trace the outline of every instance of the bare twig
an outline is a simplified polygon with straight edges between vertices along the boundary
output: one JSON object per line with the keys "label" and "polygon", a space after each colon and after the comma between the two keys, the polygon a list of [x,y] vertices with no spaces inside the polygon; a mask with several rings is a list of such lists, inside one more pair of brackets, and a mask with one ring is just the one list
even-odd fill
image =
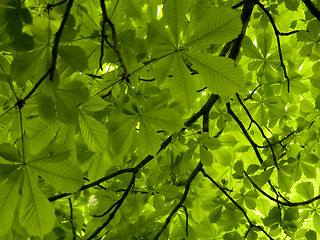
{"label": "bare twig", "polygon": [[187,197],[188,193],[190,189],[190,186],[192,182],[196,176],[201,170],[203,165],[202,166],[201,160],[196,167],[190,175],[186,182],[185,187],[184,193],[179,202],[170,213],[168,217],[166,218],[165,222],[162,226],[160,230],[158,231],[156,235],[156,236],[152,239],[157,240],[168,225],[170,223],[171,219],[178,210],[180,208],[181,208]]}
{"label": "bare twig", "polygon": [[[280,64],[283,69],[284,75],[287,81],[287,90],[289,93],[290,89],[290,80],[288,76],[286,68],[284,64],[282,52],[281,48],[280,39],[280,33],[279,30],[278,30],[273,18],[269,11],[265,8],[263,4],[262,4],[258,1],[257,0],[257,4],[263,11],[267,16],[268,17],[271,24],[274,30],[276,36],[278,49],[279,56],[280,62]],[[284,33],[281,34],[282,35],[284,35]]]}
{"label": "bare twig", "polygon": [[73,239],[74,240],[76,240],[77,237],[76,232],[76,228],[73,218],[73,208],[71,198],[68,198],[70,210],[70,220],[69,218],[72,227]]}
{"label": "bare twig", "polygon": [[274,163],[277,169],[279,169],[273,147],[270,142],[266,135],[265,136],[264,132],[259,124],[255,121],[251,115],[251,114],[245,105],[242,101],[238,93],[236,95],[239,102],[247,114],[250,119],[250,121],[256,125],[260,132],[262,136],[267,142],[270,149],[272,153]]}
{"label": "bare twig", "polygon": [[231,108],[229,101],[226,105],[227,107],[227,111],[233,118],[237,123],[248,140],[253,148],[258,159],[261,165],[263,162],[263,161],[261,157],[260,152],[258,150],[257,145],[252,139],[248,132],[241,121],[233,111]]}
{"label": "bare twig", "polygon": [[316,6],[310,1],[312,0],[302,0],[310,12],[316,17],[319,22],[320,22],[320,12],[318,8],[316,8]]}
{"label": "bare twig", "polygon": [[320,195],[317,196],[313,198],[306,201],[300,202],[291,202],[287,200],[285,200],[285,202],[278,200],[271,196],[260,188],[248,175],[245,170],[244,173],[246,177],[247,177],[254,188],[258,190],[261,194],[278,204],[291,207],[298,206],[307,205],[311,203],[320,199]]}

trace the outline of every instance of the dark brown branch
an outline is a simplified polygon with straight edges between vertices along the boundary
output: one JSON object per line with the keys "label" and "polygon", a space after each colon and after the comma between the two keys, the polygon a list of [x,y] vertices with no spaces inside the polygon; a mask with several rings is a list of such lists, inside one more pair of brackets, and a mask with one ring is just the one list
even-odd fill
{"label": "dark brown branch", "polygon": [[[110,208],[103,213],[98,215],[90,215],[93,217],[102,217],[109,213],[115,206],[119,203],[120,199],[117,201],[109,207]],[[124,192],[126,191],[125,189]]]}
{"label": "dark brown branch", "polygon": [[289,93],[290,87],[290,80],[288,76],[286,68],[284,64],[283,58],[280,41],[280,34],[279,30],[278,30],[276,25],[272,16],[269,12],[264,6],[264,5],[257,1],[258,6],[260,7],[267,16],[268,17],[271,24],[274,30],[276,36],[278,49],[279,56],[280,62],[280,64],[283,70],[285,78],[286,78],[287,82],[288,85],[287,90]]}
{"label": "dark brown branch", "polygon": [[263,162],[263,161],[261,157],[260,152],[258,150],[257,145],[252,139],[248,132],[241,121],[237,116],[232,110],[229,101],[226,105],[227,107],[227,111],[233,118],[237,123],[248,140],[253,148],[258,159],[261,165]]}
{"label": "dark brown branch", "polygon": [[243,40],[245,36],[246,31],[248,26],[249,21],[252,14],[253,7],[255,6],[256,2],[254,1],[250,1],[246,0],[245,2],[244,0],[244,5],[242,11],[241,17],[242,23],[242,28],[241,32],[238,37],[234,40],[233,39],[233,44],[231,49],[230,51],[229,58],[236,60],[238,56],[239,55]]}
{"label": "dark brown branch", "polygon": [[188,224],[189,226],[188,219],[188,214],[187,209],[183,204],[182,207],[184,209],[186,217],[186,235],[188,238],[189,233],[188,235]]}
{"label": "dark brown branch", "polygon": [[[73,0],[69,0],[64,14],[59,28],[55,35],[54,42],[52,50],[52,60],[50,68],[48,70],[33,87],[30,91],[21,101],[25,102],[25,101],[31,97],[33,93],[37,90],[42,83],[47,77],[49,75],[50,75],[49,80],[53,82],[53,77],[56,66],[56,62],[58,54],[58,48],[63,31],[65,26],[73,4]],[[18,102],[14,105],[17,105],[19,101],[16,101]]]}
{"label": "dark brown branch", "polygon": [[92,233],[87,239],[88,240],[94,239],[95,237],[96,236],[109,224],[114,217],[118,210],[120,208],[128,194],[130,190],[134,184],[136,175],[136,172],[134,172],[126,190],[123,194],[122,196],[117,203],[117,204],[114,209],[110,214],[105,222]]}
{"label": "dark brown branch", "polygon": [[312,0],[302,0],[308,9],[312,14],[315,18],[316,17],[319,22],[320,22],[320,12],[318,8],[316,8],[316,6],[310,1]]}
{"label": "dark brown branch", "polygon": [[204,176],[205,177],[209,179],[226,197],[241,211],[249,224],[249,230],[254,227],[257,228],[265,234],[268,238],[273,240],[273,238],[260,226],[258,226],[252,223],[252,221],[251,221],[243,207],[242,207],[230,196],[226,190],[222,187],[209,175],[202,169],[201,171]]}
{"label": "dark brown branch", "polygon": [[[120,63],[120,65],[123,71],[123,80],[125,80],[129,82],[129,75],[127,71],[127,69],[125,65],[118,46],[118,40],[117,35],[114,24],[113,23],[109,17],[108,17],[104,0],[100,0],[100,4],[102,12],[103,18],[103,26],[105,26],[107,24],[109,25],[111,29],[113,45],[112,48],[116,54]],[[102,34],[103,34],[102,38],[102,41],[105,41],[110,44],[107,39],[104,32],[104,27]],[[100,56],[100,61],[103,56],[104,55]],[[101,54],[103,54],[103,50],[102,48]],[[102,45],[101,48],[103,47],[103,44],[100,45]]]}
{"label": "dark brown branch", "polygon": [[171,219],[178,210],[178,209],[182,207],[183,204],[187,197],[188,193],[190,189],[190,186],[192,182],[200,171],[201,171],[202,167],[202,163],[200,161],[189,177],[186,182],[185,187],[184,193],[179,202],[170,213],[168,217],[166,218],[165,222],[154,238],[154,240],[157,240],[168,225],[170,223]]}
{"label": "dark brown branch", "polygon": [[261,87],[261,84],[260,84],[256,87],[255,88],[250,94],[250,95],[245,98],[244,97],[244,101],[249,100],[247,99],[252,99],[253,94],[257,91],[257,89]]}
{"label": "dark brown branch", "polygon": [[248,175],[245,170],[244,173],[246,177],[247,177],[254,188],[258,190],[261,194],[278,204],[291,207],[298,206],[307,205],[311,203],[320,199],[320,195],[317,196],[313,198],[306,201],[300,202],[291,202],[287,200],[285,200],[285,202],[278,200],[271,196],[260,188]]}
{"label": "dark brown branch", "polygon": [[70,218],[69,220],[71,224],[73,236],[73,240],[76,240],[77,237],[76,232],[76,228],[73,218],[73,208],[71,198],[68,198],[70,211]]}
{"label": "dark brown branch", "polygon": [[[98,185],[103,182],[108,180],[117,176],[126,173],[133,172],[136,170],[133,168],[126,168],[128,169],[123,169],[115,172],[97,180],[89,184],[87,184],[81,187],[77,192],[85,190]],[[48,199],[50,202],[55,201],[62,198],[74,194],[72,193],[62,193],[62,194],[48,198]]]}
{"label": "dark brown branch", "polygon": [[245,105],[242,101],[238,93],[236,95],[239,102],[247,114],[250,119],[250,121],[256,125],[260,132],[262,136],[267,142],[270,149],[272,153],[274,163],[277,169],[279,169],[273,147],[270,142],[266,135],[265,136],[264,132],[259,124],[255,121],[251,115],[251,114]]}
{"label": "dark brown branch", "polygon": [[283,32],[279,32],[279,35],[282,36],[288,36],[299,32],[299,30],[295,30],[290,32],[285,33]]}
{"label": "dark brown branch", "polygon": [[219,98],[219,96],[217,95],[211,94],[210,98],[208,100],[200,110],[192,116],[189,119],[184,125],[187,127],[190,127],[198,118],[202,116],[209,111]]}

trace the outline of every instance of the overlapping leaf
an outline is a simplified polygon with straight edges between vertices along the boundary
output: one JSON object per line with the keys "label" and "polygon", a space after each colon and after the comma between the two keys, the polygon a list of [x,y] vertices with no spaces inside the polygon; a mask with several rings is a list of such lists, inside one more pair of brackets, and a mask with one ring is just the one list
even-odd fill
{"label": "overlapping leaf", "polygon": [[55,216],[54,209],[52,205],[45,196],[40,190],[37,185],[37,175],[30,169],[26,169],[25,174],[23,188],[23,194],[19,214],[19,219],[22,226],[25,227],[30,235],[35,236],[43,237],[47,233],[52,230],[55,222]]}
{"label": "overlapping leaf", "polygon": [[201,45],[220,44],[228,42],[237,37],[240,33],[242,26],[240,16],[241,12],[225,7],[220,7],[218,8],[214,8],[210,11],[208,15],[204,16],[206,18],[202,22],[201,26],[192,34],[191,34],[189,38],[184,45],[187,47],[195,45]]}
{"label": "overlapping leaf", "polygon": [[218,94],[224,96],[230,96],[236,93],[245,89],[245,82],[243,72],[239,66],[237,66],[233,60],[225,58],[213,56],[208,56],[189,53],[185,53],[186,57],[193,63],[199,73],[202,80],[206,85],[214,94]]}
{"label": "overlapping leaf", "polygon": [[107,146],[108,132],[106,126],[94,118],[88,115],[83,112],[80,112],[79,117],[79,122],[81,135],[84,141],[87,145],[90,150],[94,152],[99,152],[103,151],[106,147]]}

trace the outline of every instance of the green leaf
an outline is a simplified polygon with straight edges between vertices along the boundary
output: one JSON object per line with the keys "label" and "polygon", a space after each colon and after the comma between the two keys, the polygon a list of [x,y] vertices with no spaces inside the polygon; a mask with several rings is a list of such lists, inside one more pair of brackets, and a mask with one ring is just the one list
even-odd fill
{"label": "green leaf", "polygon": [[83,49],[78,46],[59,46],[59,50],[58,52],[62,59],[64,59],[70,66],[76,70],[81,71],[82,71],[88,68],[88,58],[86,54]]}
{"label": "green leaf", "polygon": [[261,51],[265,59],[269,53],[271,47],[272,41],[272,35],[269,33],[265,32],[258,35],[257,40],[258,47],[259,47]]}
{"label": "green leaf", "polygon": [[163,185],[163,186],[159,188],[159,192],[162,196],[163,195],[168,198],[173,198],[177,197],[177,196],[179,193],[179,188],[177,186],[173,185]]}
{"label": "green leaf", "polygon": [[308,164],[301,161],[300,164],[303,174],[308,178],[316,178],[317,176],[316,171],[314,167]]}
{"label": "green leaf", "polygon": [[211,166],[213,162],[213,157],[211,153],[206,149],[202,146],[204,145],[200,145],[200,159],[204,166]]}
{"label": "green leaf", "polygon": [[250,58],[261,59],[263,59],[260,53],[256,47],[252,42],[252,41],[249,37],[245,36],[244,40],[243,38],[243,43],[244,55]]}
{"label": "green leaf", "polygon": [[30,148],[31,153],[35,155],[35,154],[39,153],[42,149],[48,145],[50,141],[54,138],[60,126],[61,125],[57,122],[59,121],[47,122],[43,121],[41,118],[32,118],[34,119],[26,120],[24,123],[25,130],[29,138]]}
{"label": "green leaf", "polygon": [[23,54],[24,55],[19,55],[15,57],[11,65],[12,80],[20,84],[25,84],[28,80],[32,80],[36,72],[37,69],[39,72],[38,67],[40,63],[42,54],[43,54],[43,49],[39,49],[32,52]]}
{"label": "green leaf", "polygon": [[303,182],[299,183],[296,187],[296,189],[297,193],[301,195],[304,199],[308,200],[314,197],[314,187],[312,183],[310,182]]}
{"label": "green leaf", "polygon": [[48,122],[49,122],[53,121],[56,116],[56,111],[54,101],[52,96],[48,96],[43,94],[41,97],[41,100],[38,106],[39,115],[41,118],[42,119]]}
{"label": "green leaf", "polygon": [[318,226],[320,226],[320,217],[319,213],[315,211],[313,215],[313,224],[314,228],[318,234],[320,234],[320,230]]}
{"label": "green leaf", "polygon": [[179,131],[183,126],[181,123],[181,117],[178,112],[177,112],[173,109],[167,108],[165,109],[158,109],[160,110],[153,109],[147,112],[141,114],[144,119],[148,121],[153,125],[161,130],[166,129],[166,130],[176,132],[174,131]]}
{"label": "green leaf", "polygon": [[311,230],[310,230],[309,231],[305,233],[305,236],[307,240],[316,240],[317,238],[317,233],[315,231]]}
{"label": "green leaf", "polygon": [[170,36],[163,23],[157,20],[154,20],[148,24],[148,34],[147,32],[148,40],[149,44],[164,44],[169,45],[173,47],[174,45],[172,40]]}
{"label": "green leaf", "polygon": [[16,148],[12,145],[8,143],[4,143],[0,145],[0,156],[6,160],[12,162],[22,162],[21,158]]}
{"label": "green leaf", "polygon": [[66,84],[65,84],[60,88],[58,90],[60,94],[70,99],[75,102],[81,103],[87,101],[89,97],[89,93],[88,89],[84,83],[79,81],[73,81]]}
{"label": "green leaf", "polygon": [[185,53],[186,57],[194,64],[196,69],[199,73],[202,80],[208,88],[211,91],[215,94],[226,96],[230,96],[245,89],[245,84],[243,72],[239,66],[237,66],[233,60],[226,58],[213,56],[197,55],[199,54]]}
{"label": "green leaf", "polygon": [[80,112],[79,117],[79,123],[81,135],[84,141],[90,150],[94,152],[99,152],[103,151],[106,147],[107,146],[108,132],[106,126],[94,118],[88,115],[83,112]]}
{"label": "green leaf", "polygon": [[41,192],[37,185],[37,177],[32,170],[27,168],[25,172],[24,184],[23,184],[21,204],[19,214],[19,220],[22,226],[27,230],[28,234],[42,238],[43,236],[51,231],[54,225],[55,221],[55,214],[54,209],[52,205],[48,200],[45,195]]}
{"label": "green leaf", "polygon": [[128,151],[132,145],[133,142],[137,134],[136,131],[137,119],[133,118],[126,117],[121,121],[120,119],[116,118],[113,120],[118,120],[118,123],[120,123],[120,126],[115,129],[110,128],[112,129],[108,130],[110,131],[109,141],[111,144],[113,149],[116,156],[116,158],[122,158]]}
{"label": "green leaf", "polygon": [[199,223],[200,222],[203,220],[204,216],[204,212],[201,206],[201,202],[199,198],[197,197],[193,202],[193,209],[192,207],[191,215],[194,221]]}
{"label": "green leaf", "polygon": [[222,206],[218,207],[211,211],[209,215],[209,221],[212,223],[216,223],[221,219],[222,213]]}
{"label": "green leaf", "polygon": [[140,123],[139,132],[139,136],[140,142],[139,146],[144,154],[148,154],[155,155],[160,148],[160,146],[162,142],[157,134],[157,133],[154,128],[152,128],[151,124],[145,121],[141,121]]}
{"label": "green leaf", "polygon": [[223,239],[226,240],[240,240],[242,239],[240,234],[237,232],[230,232],[232,233],[227,233],[223,235]]}
{"label": "green leaf", "polygon": [[34,41],[33,37],[26,33],[22,33],[18,35],[16,35],[11,44],[13,48],[17,51],[24,52],[32,50],[34,47]]}
{"label": "green leaf", "polygon": [[63,192],[74,192],[78,190],[83,184],[83,175],[80,169],[76,166],[66,161],[62,162],[53,163],[49,163],[44,161],[34,161],[30,163],[29,162],[28,167],[34,169],[37,174],[38,174],[50,184],[59,190]]}
{"label": "green leaf", "polygon": [[175,99],[183,105],[189,108],[193,105],[196,97],[196,88],[197,86],[195,77],[191,75],[185,64],[182,59],[178,56],[176,55],[175,59],[173,63],[173,79],[170,83],[170,88],[171,94],[173,97]]}
{"label": "green leaf", "polygon": [[72,100],[66,97],[62,94],[58,92],[54,94],[55,105],[56,105],[58,117],[62,123],[71,124],[76,124],[78,119],[78,109],[75,102]]}
{"label": "green leaf", "polygon": [[225,7],[217,7],[219,8],[214,8],[206,15],[202,25],[194,32],[186,42],[184,46],[202,45],[219,44],[226,43],[232,40],[238,36],[241,31],[242,25],[240,17],[241,12]]}
{"label": "green leaf", "polygon": [[162,211],[164,208],[165,207],[164,202],[162,198],[158,193],[154,192],[153,199],[153,207],[158,211]]}
{"label": "green leaf", "polygon": [[169,26],[175,41],[177,47],[180,43],[181,35],[181,31],[184,30],[185,16],[189,8],[189,0],[167,0],[169,1],[165,1],[163,7],[163,11],[164,19]]}
{"label": "green leaf", "polygon": [[254,176],[251,177],[254,182],[260,187],[261,187],[265,184],[267,183],[267,182],[270,178],[272,174],[273,170],[274,169],[268,169],[264,171],[263,171],[260,175]]}
{"label": "green leaf", "polygon": [[216,150],[220,148],[221,146],[222,148],[222,145],[220,141],[218,140],[220,139],[214,138],[209,138],[201,140],[201,144],[202,144],[206,147],[211,150]]}
{"label": "green leaf", "polygon": [[281,170],[279,170],[278,173],[278,184],[281,190],[285,191],[286,192],[290,192],[292,185],[292,181],[288,175]]}
{"label": "green leaf", "polygon": [[16,208],[16,204],[19,197],[19,196],[20,175],[13,177],[9,179],[9,180],[2,184],[0,184],[0,216],[1,214],[0,223],[0,236],[4,235],[5,234],[10,230],[14,216],[14,213]]}
{"label": "green leaf", "polygon": [[85,110],[94,112],[103,110],[104,109],[108,106],[108,103],[102,99],[102,98],[98,96],[95,96],[91,98],[82,105]]}

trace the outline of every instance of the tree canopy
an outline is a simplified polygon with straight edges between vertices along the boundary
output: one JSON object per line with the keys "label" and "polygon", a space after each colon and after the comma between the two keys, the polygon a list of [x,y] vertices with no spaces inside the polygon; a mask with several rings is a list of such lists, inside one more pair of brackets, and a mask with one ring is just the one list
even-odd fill
{"label": "tree canopy", "polygon": [[319,180],[320,134],[320,1],[302,0],[93,0],[2,0],[0,6],[0,240],[17,239],[212,239],[235,240],[301,239],[316,240],[320,235],[320,184]]}

